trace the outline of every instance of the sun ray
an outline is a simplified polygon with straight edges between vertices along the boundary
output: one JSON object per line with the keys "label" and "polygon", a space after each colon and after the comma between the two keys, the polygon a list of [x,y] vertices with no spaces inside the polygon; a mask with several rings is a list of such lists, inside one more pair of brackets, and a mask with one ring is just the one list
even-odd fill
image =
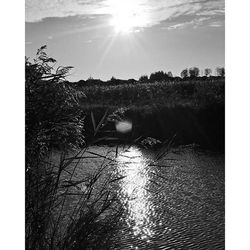
{"label": "sun ray", "polygon": [[112,35],[114,36],[111,36],[111,40],[109,36],[108,40],[109,38],[108,43],[105,50],[104,51],[96,67],[96,71],[97,70],[102,66],[103,62],[104,61],[112,46],[115,41],[116,37],[117,36]]}
{"label": "sun ray", "polygon": [[128,33],[132,32],[141,27],[144,27],[147,23],[148,22],[146,12],[142,5],[140,0],[125,0],[127,1],[119,0],[110,0],[108,1],[110,8],[110,12],[112,16],[112,17],[109,24],[113,26],[116,33],[128,34]]}

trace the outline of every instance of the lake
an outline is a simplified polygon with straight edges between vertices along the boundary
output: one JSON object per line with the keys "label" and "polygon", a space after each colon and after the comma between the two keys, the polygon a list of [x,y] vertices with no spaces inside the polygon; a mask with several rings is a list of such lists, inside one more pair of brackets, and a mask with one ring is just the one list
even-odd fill
{"label": "lake", "polygon": [[[121,225],[117,231],[113,239],[114,245],[113,249],[217,249],[224,249],[224,158],[224,154],[215,153],[200,150],[191,146],[181,147],[169,150],[165,155],[162,155],[161,150],[156,151],[143,149],[133,146],[110,147],[98,146],[93,146],[85,153],[88,155],[99,154],[111,159],[105,170],[105,176],[109,173],[118,178],[112,187],[112,192],[116,193],[118,198],[124,209],[123,215],[121,219]],[[96,171],[99,166],[104,166],[102,158],[86,158],[77,171],[77,176],[81,177],[92,171]]]}

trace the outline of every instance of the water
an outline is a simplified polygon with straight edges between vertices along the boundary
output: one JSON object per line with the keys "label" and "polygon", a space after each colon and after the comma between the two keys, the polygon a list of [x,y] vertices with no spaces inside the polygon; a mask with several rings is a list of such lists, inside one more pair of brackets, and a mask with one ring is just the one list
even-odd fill
{"label": "water", "polygon": [[154,205],[152,201],[152,194],[149,189],[150,189],[150,170],[149,165],[150,161],[141,153],[139,149],[132,147],[127,151],[118,156],[117,161],[117,170],[118,174],[125,177],[120,183],[119,197],[125,207],[127,211],[125,219],[127,227],[132,230],[133,235],[141,239],[148,239],[152,238],[154,233],[152,229],[154,228],[155,224],[155,220],[151,220],[154,215]]}
{"label": "water", "polygon": [[[173,150],[168,154],[157,161],[157,152],[146,150],[142,150],[134,146],[126,150],[119,149],[114,168],[110,169],[116,175],[123,178],[118,181],[113,191],[116,192],[125,210],[122,220],[122,226],[117,232],[114,239],[115,245],[114,249],[224,249],[224,155],[214,154],[198,151],[191,148],[183,148],[176,151]],[[108,150],[102,147],[97,147],[92,149],[99,152]]]}

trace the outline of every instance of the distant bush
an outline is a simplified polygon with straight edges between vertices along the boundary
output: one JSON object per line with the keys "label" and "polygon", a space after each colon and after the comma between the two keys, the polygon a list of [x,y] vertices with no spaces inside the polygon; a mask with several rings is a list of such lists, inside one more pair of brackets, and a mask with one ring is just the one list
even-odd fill
{"label": "distant bush", "polygon": [[184,69],[183,71],[182,69],[181,76],[183,78],[189,77],[188,76],[188,69]]}
{"label": "distant bush", "polygon": [[217,76],[221,77],[225,77],[225,68],[223,67],[218,67],[217,66],[216,71]]}
{"label": "distant bush", "polygon": [[193,68],[189,68],[189,77],[193,78],[198,77],[200,72],[199,68],[195,67],[191,67]]}
{"label": "distant bush", "polygon": [[212,72],[213,71],[209,68],[206,68],[204,71],[205,76],[207,77],[211,76]]}
{"label": "distant bush", "polygon": [[93,85],[101,85],[102,83],[103,82],[99,79],[96,79],[90,78],[86,80],[85,84],[90,86]]}
{"label": "distant bush", "polygon": [[159,81],[169,80],[169,78],[170,78],[168,74],[162,71],[157,71],[159,72],[155,72],[151,74],[149,79],[151,83],[152,82]]}
{"label": "distant bush", "polygon": [[172,78],[173,76],[172,72],[170,71],[166,74],[168,74],[168,77]]}
{"label": "distant bush", "polygon": [[127,82],[129,84],[135,84],[137,81],[135,79],[131,78],[132,79],[128,79]]}
{"label": "distant bush", "polygon": [[143,75],[139,78],[139,82],[144,83],[148,82],[149,80],[149,79],[147,75]]}

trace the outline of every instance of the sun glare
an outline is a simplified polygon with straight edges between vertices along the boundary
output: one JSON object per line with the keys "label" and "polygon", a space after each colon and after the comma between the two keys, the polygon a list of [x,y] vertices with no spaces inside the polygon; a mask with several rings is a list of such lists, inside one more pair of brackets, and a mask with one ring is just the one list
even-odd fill
{"label": "sun glare", "polygon": [[137,30],[137,28],[143,27],[146,25],[147,21],[146,15],[144,10],[140,3],[142,1],[136,0],[110,0],[109,3],[110,8],[110,12],[112,16],[110,23],[113,26],[116,33],[121,33],[126,34]]}

